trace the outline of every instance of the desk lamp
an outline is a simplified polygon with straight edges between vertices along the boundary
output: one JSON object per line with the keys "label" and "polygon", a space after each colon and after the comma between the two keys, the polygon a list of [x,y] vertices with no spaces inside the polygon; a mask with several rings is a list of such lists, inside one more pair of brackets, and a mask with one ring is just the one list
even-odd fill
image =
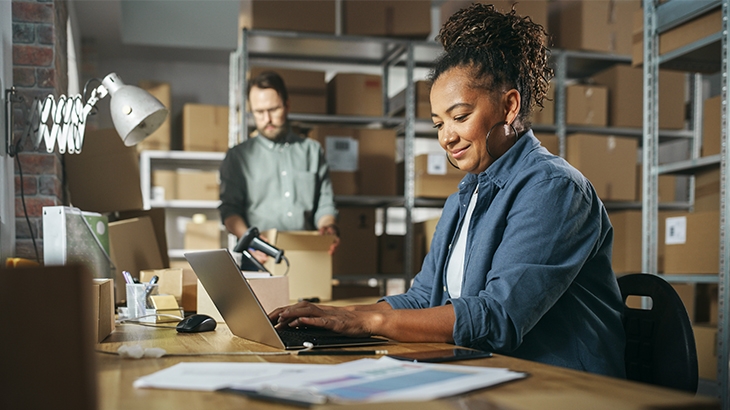
{"label": "desk lamp", "polygon": [[[79,154],[82,149],[87,117],[94,109],[99,100],[110,94],[110,109],[114,126],[126,146],[135,145],[156,130],[165,121],[168,111],[155,97],[138,87],[124,84],[116,73],[111,73],[104,78],[99,86],[91,91],[90,97],[84,103],[82,95],[69,96],[61,95],[57,102],[51,94],[43,100],[34,100],[31,110],[28,128],[21,139],[29,134],[36,150],[40,145],[41,140],[45,140],[46,148],[49,153],[53,152],[57,141],[59,153]],[[6,106],[7,124],[7,134],[5,152],[11,156],[16,154],[20,146],[20,141],[14,147],[12,143],[11,109]],[[14,89],[6,90],[6,105],[19,101]]]}

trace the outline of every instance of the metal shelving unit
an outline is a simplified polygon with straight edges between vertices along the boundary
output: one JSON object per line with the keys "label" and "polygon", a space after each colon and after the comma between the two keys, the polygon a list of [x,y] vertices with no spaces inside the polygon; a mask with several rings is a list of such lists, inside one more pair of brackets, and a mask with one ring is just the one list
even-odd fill
{"label": "metal shelving unit", "polygon": [[[380,208],[401,207],[405,209],[405,223],[406,227],[404,273],[400,277],[408,284],[413,275],[412,257],[413,253],[412,213],[415,206],[442,206],[444,201],[421,200],[414,197],[414,138],[419,133],[428,132],[425,122],[415,122],[415,100],[414,73],[417,68],[427,67],[440,53],[441,48],[435,42],[402,40],[389,38],[335,35],[264,30],[251,30],[243,29],[237,50],[230,55],[231,78],[229,101],[231,121],[229,129],[229,145],[238,144],[247,138],[251,120],[248,115],[244,96],[245,76],[252,65],[321,70],[334,67],[334,71],[343,71],[350,67],[353,72],[363,72],[363,66],[381,75],[383,80],[383,112],[389,113],[389,89],[393,73],[401,75],[406,84],[405,116],[399,117],[369,117],[330,115],[290,114],[290,121],[304,128],[324,124],[334,124],[396,129],[404,138],[404,196],[386,197],[356,196],[335,196],[337,206],[368,206]],[[389,279],[394,275],[378,275],[378,279]]]}
{"label": "metal shelving unit", "polygon": [[[657,275],[658,175],[671,173],[691,175],[699,170],[720,167],[720,226],[719,275],[663,275],[668,281],[691,283],[718,283],[718,306],[719,310],[717,352],[718,363],[717,386],[723,409],[730,409],[730,398],[728,390],[728,360],[730,356],[730,315],[726,313],[730,286],[730,237],[730,223],[727,217],[727,209],[730,193],[727,189],[727,168],[730,152],[727,146],[729,108],[727,103],[728,47],[730,40],[727,21],[729,0],[696,0],[691,2],[673,0],[657,6],[653,0],[643,0],[644,16],[644,62],[643,191],[642,209],[643,215],[642,267],[644,272]],[[658,165],[659,134],[658,129],[658,71],[660,67],[702,73],[721,72],[721,98],[722,102],[721,121],[721,155],[699,158],[699,149],[701,142],[701,77],[696,73],[692,88],[695,100],[693,120],[694,138],[691,150],[691,159],[677,163]],[[659,35],[688,21],[718,8],[722,9],[722,27],[720,31],[673,51],[659,55]],[[690,193],[690,204],[694,199]]]}

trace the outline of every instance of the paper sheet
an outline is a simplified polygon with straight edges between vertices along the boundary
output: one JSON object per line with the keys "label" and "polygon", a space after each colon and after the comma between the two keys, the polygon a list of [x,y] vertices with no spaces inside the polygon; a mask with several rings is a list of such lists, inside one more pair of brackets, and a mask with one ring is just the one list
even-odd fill
{"label": "paper sheet", "polygon": [[297,374],[308,369],[318,369],[325,365],[270,363],[247,363],[229,362],[225,363],[211,362],[183,362],[141,378],[137,379],[132,385],[136,388],[147,388],[214,391],[234,384],[238,385],[249,386],[254,389],[261,384],[286,375]]}
{"label": "paper sheet", "polygon": [[378,359],[365,359],[333,365],[284,364],[276,363],[182,363],[136,380],[134,386],[138,388],[148,388],[206,390],[210,391],[225,388],[249,392],[253,391],[272,397],[304,397],[302,401],[342,403],[396,401],[422,401],[455,395],[525,377],[524,373],[513,372],[507,369],[457,365],[405,362],[386,357]]}

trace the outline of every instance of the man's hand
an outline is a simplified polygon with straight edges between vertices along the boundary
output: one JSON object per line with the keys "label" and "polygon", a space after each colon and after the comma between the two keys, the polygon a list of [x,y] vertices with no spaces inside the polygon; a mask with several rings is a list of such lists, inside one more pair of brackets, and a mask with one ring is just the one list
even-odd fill
{"label": "man's hand", "polygon": [[[268,255],[263,252],[256,250],[254,250],[250,249],[249,251],[254,258],[262,264],[266,263],[268,259]],[[267,237],[262,234],[259,234],[259,238],[263,241],[268,243],[268,241]]]}
{"label": "man's hand", "polygon": [[330,235],[334,236],[333,243],[330,245],[329,252],[330,255],[335,254],[334,253],[340,242],[339,232],[339,228],[335,224],[330,224],[319,228],[319,235]]}

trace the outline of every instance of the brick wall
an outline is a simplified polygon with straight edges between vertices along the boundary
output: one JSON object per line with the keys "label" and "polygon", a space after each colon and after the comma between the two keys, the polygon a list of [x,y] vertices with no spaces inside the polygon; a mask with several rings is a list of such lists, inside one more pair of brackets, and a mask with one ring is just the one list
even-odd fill
{"label": "brick wall", "polygon": [[[50,94],[56,96],[67,93],[67,60],[66,29],[68,12],[66,0],[12,0],[13,64],[13,80],[18,94],[24,98],[24,104],[15,106],[13,128],[16,141],[24,132],[29,109],[34,98],[43,98]],[[15,162],[15,176],[16,256],[35,259],[36,255],[31,235],[35,236],[39,257],[43,258],[42,237],[42,207],[65,204],[62,157],[56,153],[46,154],[44,142],[37,151],[28,138],[17,155],[21,167]],[[30,228],[26,220],[21,194],[21,185],[24,192],[27,215],[30,221]],[[23,175],[21,183],[20,168]]]}

